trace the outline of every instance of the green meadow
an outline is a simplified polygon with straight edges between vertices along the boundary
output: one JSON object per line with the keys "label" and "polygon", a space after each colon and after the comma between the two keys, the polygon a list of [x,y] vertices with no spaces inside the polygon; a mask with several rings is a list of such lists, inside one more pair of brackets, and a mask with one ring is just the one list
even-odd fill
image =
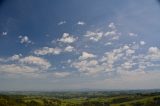
{"label": "green meadow", "polygon": [[0,106],[160,106],[160,93],[158,92],[151,92],[137,91],[113,91],[112,92],[106,91],[99,91],[93,92],[95,91],[90,92],[84,91],[86,92],[69,92],[65,91],[67,92],[2,92],[0,95]]}

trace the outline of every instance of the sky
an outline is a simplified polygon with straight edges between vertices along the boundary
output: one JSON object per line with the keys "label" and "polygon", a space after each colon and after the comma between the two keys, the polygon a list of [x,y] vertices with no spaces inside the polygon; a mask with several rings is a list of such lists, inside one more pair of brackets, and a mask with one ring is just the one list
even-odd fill
{"label": "sky", "polygon": [[94,89],[103,89],[107,90],[122,89],[156,89],[160,88],[160,29],[159,31],[160,25],[160,4],[158,0],[24,0],[0,0],[0,90],[61,90]]}

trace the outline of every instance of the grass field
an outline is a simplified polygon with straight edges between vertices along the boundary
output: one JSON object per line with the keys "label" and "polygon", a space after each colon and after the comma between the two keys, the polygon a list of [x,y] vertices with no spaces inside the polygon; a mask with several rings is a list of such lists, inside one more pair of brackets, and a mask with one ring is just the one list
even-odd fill
{"label": "grass field", "polygon": [[4,92],[0,94],[0,106],[160,106],[160,93],[158,92],[152,93],[154,92],[145,92],[145,93],[141,91],[143,93],[137,92],[127,92],[129,91],[123,92],[107,92],[103,91],[95,92],[91,91],[93,92],[11,92],[13,93],[7,92],[4,93]]}

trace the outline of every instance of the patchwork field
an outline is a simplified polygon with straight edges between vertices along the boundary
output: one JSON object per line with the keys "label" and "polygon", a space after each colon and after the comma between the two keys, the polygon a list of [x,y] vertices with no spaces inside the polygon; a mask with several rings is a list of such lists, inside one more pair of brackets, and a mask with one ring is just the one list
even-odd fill
{"label": "patchwork field", "polygon": [[2,92],[0,96],[0,106],[160,106],[160,93],[158,92],[155,93],[151,92],[145,92],[145,93],[141,91],[143,93],[130,91],[120,92],[122,91],[116,92],[109,92],[101,91],[95,92],[91,91],[93,92],[6,92]]}

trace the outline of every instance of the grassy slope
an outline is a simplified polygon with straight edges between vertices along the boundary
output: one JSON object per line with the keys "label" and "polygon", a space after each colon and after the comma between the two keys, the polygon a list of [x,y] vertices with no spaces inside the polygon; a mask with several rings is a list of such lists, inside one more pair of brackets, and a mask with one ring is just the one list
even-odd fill
{"label": "grassy slope", "polygon": [[154,97],[160,97],[160,96],[148,96],[150,97],[145,97],[137,100],[133,100],[121,103],[113,104],[110,105],[113,106],[121,106],[119,105],[124,104],[126,106],[132,106],[129,104],[138,102],[145,103],[148,101],[153,100]]}
{"label": "grassy slope", "polygon": [[[61,102],[61,106],[66,106],[68,104],[81,104],[87,101],[91,102],[98,101],[102,103],[106,102],[112,105],[109,106],[119,106],[123,104],[125,104],[125,106],[132,106],[129,104],[139,102],[144,103],[148,101],[152,101],[154,97],[160,97],[160,94],[152,95],[153,94],[145,95],[139,95],[141,96],[134,94],[128,94],[130,95],[125,94],[123,95],[112,96],[104,97],[98,96],[93,98],[87,97],[89,98],[85,97],[75,97],[71,98],[73,97],[67,99],[61,98],[62,99],[57,99],[53,97],[47,96],[33,96],[29,95],[23,96],[18,96],[18,98],[17,98],[16,94],[15,96],[8,95],[11,99],[19,99],[23,101],[24,103],[28,103],[32,101],[36,101],[37,102],[41,105],[43,106],[44,104],[44,100],[50,102],[50,103],[53,102],[59,101]],[[4,98],[0,98],[0,102],[2,100],[4,100]]]}

